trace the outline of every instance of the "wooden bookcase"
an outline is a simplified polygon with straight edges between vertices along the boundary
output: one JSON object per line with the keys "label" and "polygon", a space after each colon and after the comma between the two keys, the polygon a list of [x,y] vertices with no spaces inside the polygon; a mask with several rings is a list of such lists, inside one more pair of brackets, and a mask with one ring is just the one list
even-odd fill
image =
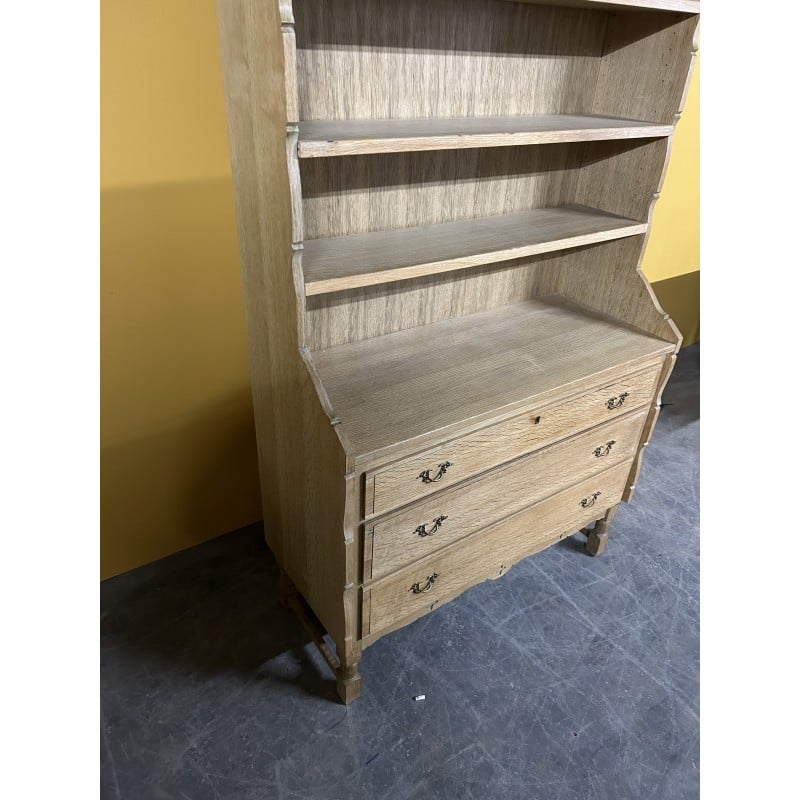
{"label": "wooden bookcase", "polygon": [[364,647],[565,536],[583,529],[590,552],[602,553],[617,503],[630,500],[681,336],[659,305],[639,267],[694,59],[699,3],[694,0],[532,0],[218,0],[251,357],[266,539],[284,573],[283,597],[298,613],[337,675],[338,692],[346,703],[360,694],[359,658]]}

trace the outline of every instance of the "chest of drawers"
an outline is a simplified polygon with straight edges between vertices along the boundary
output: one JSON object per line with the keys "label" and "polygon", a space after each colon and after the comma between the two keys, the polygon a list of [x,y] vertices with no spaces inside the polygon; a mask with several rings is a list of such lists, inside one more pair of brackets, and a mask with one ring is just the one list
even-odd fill
{"label": "chest of drawers", "polygon": [[516,562],[582,529],[592,554],[604,551],[616,505],[630,498],[681,336],[657,303],[639,267],[693,60],[699,5],[695,0],[302,0],[219,0],[220,26],[250,350],[266,539],[282,570],[282,597],[296,612],[336,674],[339,695],[348,703],[362,691],[358,663],[364,647],[451,600],[477,583],[504,575]]}

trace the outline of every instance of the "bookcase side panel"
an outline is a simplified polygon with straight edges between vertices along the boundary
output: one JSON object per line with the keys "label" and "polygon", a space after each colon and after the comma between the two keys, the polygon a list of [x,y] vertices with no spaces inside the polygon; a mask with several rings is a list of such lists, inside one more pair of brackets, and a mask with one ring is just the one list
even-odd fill
{"label": "bookcase side panel", "polygon": [[591,113],[673,124],[682,110],[697,48],[698,16],[656,12],[631,11],[614,13],[610,17]]}
{"label": "bookcase side panel", "polygon": [[244,286],[266,540],[281,565],[337,641],[345,638],[346,537],[345,532],[345,456],[331,421],[322,408],[300,352],[297,294],[293,276],[292,214],[286,146],[287,126],[286,85],[284,62],[285,25],[292,5],[274,0],[219,0],[218,7],[241,266]]}

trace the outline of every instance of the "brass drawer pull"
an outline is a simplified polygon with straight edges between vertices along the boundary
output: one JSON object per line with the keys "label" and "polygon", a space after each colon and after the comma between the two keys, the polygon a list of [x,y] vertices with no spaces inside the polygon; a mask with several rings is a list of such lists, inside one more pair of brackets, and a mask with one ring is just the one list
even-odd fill
{"label": "brass drawer pull", "polygon": [[584,498],[580,501],[580,505],[584,508],[592,507],[595,503],[597,498],[602,494],[598,491],[593,493],[590,497]]}
{"label": "brass drawer pull", "polygon": [[427,529],[427,524],[423,524],[417,527],[414,532],[421,537],[431,536],[442,526],[444,521],[449,518],[447,515],[440,515],[433,520],[433,525],[429,532]]}
{"label": "brass drawer pull", "polygon": [[616,442],[615,440],[611,440],[603,447],[598,447],[593,451],[595,457],[603,457],[609,454],[613,446]]}
{"label": "brass drawer pull", "polygon": [[420,581],[412,585],[409,590],[415,594],[424,593],[428,592],[432,587],[435,581],[439,577],[438,573],[434,572],[431,576],[428,577],[426,582],[424,586],[420,587]]}
{"label": "brass drawer pull", "polygon": [[607,409],[612,410],[621,407],[624,403],[626,398],[630,395],[628,392],[624,392],[617,396],[611,397],[607,402]]}
{"label": "brass drawer pull", "polygon": [[449,467],[453,466],[452,462],[447,461],[438,465],[438,473],[433,477],[430,476],[430,469],[422,471],[418,477],[425,484],[439,481],[444,475]]}

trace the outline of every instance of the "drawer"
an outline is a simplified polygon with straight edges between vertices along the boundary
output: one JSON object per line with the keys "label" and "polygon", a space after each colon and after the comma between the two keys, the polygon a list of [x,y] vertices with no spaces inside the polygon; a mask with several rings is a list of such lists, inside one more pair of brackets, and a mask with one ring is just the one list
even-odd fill
{"label": "drawer", "polygon": [[631,465],[629,461],[606,470],[521,511],[488,528],[431,555],[363,589],[362,602],[362,637],[372,638],[428,613],[473,585],[484,580],[501,576],[517,561],[540,550],[577,531],[603,515],[607,509],[620,501]]}
{"label": "drawer", "polygon": [[559,490],[622,461],[630,462],[637,449],[648,409],[642,409],[616,420],[535,452],[480,477],[441,493],[373,522],[364,523],[364,581],[378,578],[406,565],[554,493]]}
{"label": "drawer", "polygon": [[505,421],[486,427],[467,435],[366,474],[365,491],[365,517],[383,513],[430,494],[575,433],[619,416],[623,413],[651,402],[661,367],[660,363],[656,366],[632,374],[564,402],[534,409]]}

